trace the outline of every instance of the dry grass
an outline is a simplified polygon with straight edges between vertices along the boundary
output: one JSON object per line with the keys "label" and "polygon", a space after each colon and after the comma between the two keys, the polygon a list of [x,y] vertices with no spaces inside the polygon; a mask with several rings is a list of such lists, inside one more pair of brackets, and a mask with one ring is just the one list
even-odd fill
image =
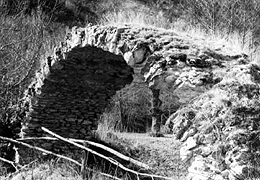
{"label": "dry grass", "polygon": [[1,67],[7,70],[7,73],[5,75],[8,80],[10,84],[15,84],[22,80],[31,68],[33,68],[32,72],[35,72],[35,70],[46,57],[45,55],[50,54],[57,43],[61,41],[61,37],[65,36],[61,24],[56,24],[50,23],[49,18],[39,12],[39,13],[32,16],[24,16],[23,14],[19,14],[15,16],[6,16],[2,15],[0,21],[1,25],[0,28],[1,44],[0,42],[1,52],[1,57],[3,58],[1,62]]}
{"label": "dry grass", "polygon": [[[60,24],[54,24],[43,14],[39,13],[29,17],[21,14],[14,16],[0,16],[0,70],[2,74],[0,81],[3,77],[7,80],[6,84],[16,84],[25,78],[29,80],[34,76],[36,70],[46,58],[46,55],[50,53],[55,45],[64,37],[64,27]],[[244,52],[251,55],[252,61],[259,59],[257,46],[252,46],[251,37],[249,32],[246,41],[242,40],[238,33],[235,32],[227,34],[224,30],[216,30],[214,33],[206,31],[201,27],[191,25],[184,20],[180,18],[174,21],[170,21],[171,18],[162,10],[158,11],[157,7],[150,7],[132,0],[123,1],[117,0],[102,1],[99,6],[102,9],[103,13],[99,23],[103,25],[112,24],[112,25],[129,24],[142,26],[146,27],[151,26],[159,28],[165,28],[176,32],[189,38],[196,39],[203,39],[208,42],[209,46],[219,47],[223,48],[223,46],[228,47],[236,52]],[[21,173],[18,178],[25,179],[46,179],[47,177],[51,179],[80,179],[78,171],[71,167],[71,165],[57,164],[52,162],[36,166]],[[140,112],[136,109],[135,102],[145,108],[141,109],[144,116],[149,113],[149,95],[144,92],[139,94],[130,90],[127,94],[119,100],[116,99],[117,102],[122,101],[129,104],[124,107],[125,114],[130,113],[128,115],[135,119],[140,118]],[[110,112],[103,115],[105,122],[100,124],[98,129],[99,135],[104,140],[108,138],[112,141],[121,141],[117,137],[113,135],[115,124],[111,123],[118,115],[117,107],[115,107],[114,112]],[[16,102],[9,102],[10,98],[17,98],[11,93],[6,96],[2,96],[0,100],[5,97],[7,108]],[[141,148],[140,139],[132,144],[135,149]],[[4,114],[6,109],[0,109],[1,120]],[[94,180],[102,178],[97,174],[92,176]],[[126,121],[131,123],[131,118]],[[128,95],[134,92],[134,96]],[[6,121],[10,121],[10,119],[3,119]],[[167,94],[165,99],[169,99]],[[170,102],[166,105],[171,106]],[[122,120],[121,116],[118,121]],[[123,130],[127,129],[124,126]],[[151,150],[154,154],[156,152]]]}
{"label": "dry grass", "polygon": [[[124,24],[136,25],[146,27],[165,28],[176,32],[181,35],[187,36],[187,35],[193,39],[203,39],[210,43],[206,44],[209,48],[213,44],[219,44],[220,47],[228,47],[232,51],[243,53],[250,55],[252,61],[259,58],[259,51],[258,44],[253,37],[253,32],[249,31],[246,33],[245,37],[242,38],[240,33],[238,31],[234,31],[231,33],[224,29],[217,29],[217,27],[214,31],[209,31],[202,26],[198,23],[195,25],[187,21],[187,17],[185,17],[185,13],[181,12],[181,9],[179,9],[179,17],[175,18],[169,16],[168,12],[158,9],[161,4],[152,3],[148,6],[132,0],[125,1],[127,2],[119,4],[110,11],[103,14],[101,19],[99,23],[103,25],[114,25],[118,26]],[[164,3],[159,1],[158,1],[158,3]],[[175,10],[178,8],[176,5]]]}
{"label": "dry grass", "polygon": [[[48,55],[50,55],[54,48],[61,40],[65,36],[63,26],[59,24],[52,23],[50,17],[40,11],[27,17],[23,12],[14,15],[10,15],[5,12],[0,12],[0,92],[0,135],[5,137],[16,138],[19,136],[21,125],[24,119],[25,113],[23,109],[19,105],[19,103],[24,91],[35,76],[36,72],[41,71],[42,64],[46,61]],[[7,159],[12,160],[12,156],[7,154],[14,152],[11,146],[6,143],[0,143],[0,156]],[[0,174],[4,173],[0,170]]]}
{"label": "dry grass", "polygon": [[122,10],[117,12],[111,12],[104,15],[101,20],[101,24],[108,24],[112,25],[125,24],[129,24],[142,26],[146,27],[148,26],[152,26],[162,28],[169,27],[168,20],[163,16],[163,12],[161,11],[157,13],[154,12],[144,7],[137,11],[132,9],[126,11]]}
{"label": "dry grass", "polygon": [[16,180],[32,180],[32,179],[36,180],[47,179],[51,180],[51,179],[72,180],[80,180],[82,179],[79,174],[79,171],[74,165],[67,162],[62,162],[58,159],[54,160],[48,161],[42,163],[36,162],[27,167],[19,172],[17,172],[13,174],[9,174],[8,176],[4,177],[5,176],[0,177],[1,180],[9,179]]}
{"label": "dry grass", "polygon": [[[31,165],[31,166],[24,169],[11,175],[9,174],[8,176],[4,177],[5,176],[0,177],[0,180],[82,180],[82,178],[80,174],[80,168],[76,167],[75,166],[75,165],[68,162],[63,161],[59,159],[52,159],[54,160],[46,161],[41,163],[37,162]],[[98,172],[102,172],[97,168],[95,172],[89,171],[86,172],[86,175],[87,179],[92,180],[106,180],[110,179],[110,178],[103,176]]]}

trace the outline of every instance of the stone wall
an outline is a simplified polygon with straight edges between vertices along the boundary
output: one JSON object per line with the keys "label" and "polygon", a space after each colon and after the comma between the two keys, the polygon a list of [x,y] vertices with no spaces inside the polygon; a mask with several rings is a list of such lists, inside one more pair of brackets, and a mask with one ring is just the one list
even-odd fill
{"label": "stone wall", "polygon": [[[93,46],[73,44],[68,42],[62,42],[59,47],[55,49],[54,55],[47,58],[42,67],[36,74],[34,81],[30,85],[23,99],[23,106],[28,107],[27,112],[27,118],[22,129],[22,138],[25,139],[28,137],[40,137],[47,136],[40,127],[44,127],[66,138],[85,139],[91,139],[92,130],[96,130],[99,118],[109,102],[109,100],[115,93],[126,85],[131,83],[133,79],[133,69],[124,61],[123,57]],[[49,150],[61,153],[64,152],[71,152],[71,148],[64,145],[64,143],[51,141],[43,141],[39,140],[35,141],[29,140],[24,140],[26,141]],[[26,159],[28,155],[28,149],[20,149],[20,155]]]}
{"label": "stone wall", "polygon": [[66,53],[66,58],[61,60],[52,66],[50,68],[50,72],[47,77],[43,80],[43,85],[36,91],[40,91],[40,93],[36,94],[35,101],[32,105],[32,110],[27,128],[23,130],[26,136],[41,136],[42,134],[40,127],[45,127],[50,129],[63,136],[73,138],[85,139],[93,129],[96,129],[99,117],[108,103],[110,98],[119,90],[132,81],[131,69],[127,66],[122,57],[103,50],[99,48],[88,46],[83,47],[77,47]]}

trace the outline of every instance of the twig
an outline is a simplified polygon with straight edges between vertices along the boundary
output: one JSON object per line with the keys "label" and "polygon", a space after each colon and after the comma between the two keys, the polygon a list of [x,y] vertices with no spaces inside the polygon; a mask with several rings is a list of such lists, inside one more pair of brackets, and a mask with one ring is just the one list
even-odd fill
{"label": "twig", "polygon": [[[47,154],[50,154],[57,157],[70,161],[81,167],[81,163],[80,163],[75,160],[65,156],[54,153],[50,151],[46,150],[45,149],[30,145],[26,143],[21,142],[8,138],[0,136],[0,139],[21,145],[29,148],[34,149],[38,151],[40,151]],[[104,173],[95,171],[95,170],[88,168],[87,168],[89,171],[96,172],[104,176],[118,180],[120,180],[119,178],[111,176],[111,175]],[[3,159],[4,162],[7,162],[13,165],[14,163],[10,161]],[[20,167],[23,167],[19,165],[17,165]],[[0,159],[1,161],[2,159],[2,158]]]}
{"label": "twig", "polygon": [[26,143],[21,142],[14,140],[10,138],[0,136],[0,139],[14,143],[33,149],[43,152],[47,154],[49,154],[65,159],[74,163],[80,166],[81,166],[81,163],[78,162],[72,159],[62,155],[57,154],[52,152],[39,147],[33,146]]}
{"label": "twig", "polygon": [[7,180],[11,179],[11,177],[17,174],[29,166],[37,161],[38,160],[35,160],[31,162],[30,163],[23,166],[21,168],[10,174],[6,177],[5,176],[5,180]]}
{"label": "twig", "polygon": [[80,148],[90,152],[104,159],[105,159],[115,165],[128,172],[130,172],[134,174],[139,174],[141,176],[154,177],[163,179],[172,180],[172,178],[149,174],[144,173],[140,173],[136,171],[130,169],[124,166],[115,160],[111,158],[109,158],[101,154],[86,147],[72,141],[62,137],[43,127],[42,126],[42,130],[61,140],[74,145]]}
{"label": "twig", "polygon": [[[101,148],[111,153],[124,160],[132,163],[140,167],[142,167],[146,169],[150,169],[150,167],[144,163],[138,161],[130,157],[126,156],[125,155],[114,150],[113,149],[101,144],[95,142],[84,140],[82,140],[69,138],[67,139],[74,142],[82,143],[86,143],[91,145],[94,146]],[[18,139],[21,140],[36,140],[40,139],[47,140],[57,140],[57,138],[45,137],[34,137],[36,138],[32,137],[34,138],[30,138]]]}
{"label": "twig", "polygon": [[26,37],[23,39],[17,40],[19,41],[12,42],[8,44],[6,44],[0,47],[0,50],[2,50],[6,47],[19,43],[21,43],[26,40],[30,38],[32,35],[31,33],[30,35]]}
{"label": "twig", "polygon": [[21,168],[22,166],[18,164],[15,163],[15,162],[5,159],[1,157],[0,156],[0,160],[11,165],[15,168],[16,171],[18,171],[18,167]]}
{"label": "twig", "polygon": [[[85,180],[86,178],[86,167],[88,155],[86,152],[88,151],[83,150],[82,160],[81,173],[82,179]],[[84,145],[85,146],[86,146],[85,142]]]}
{"label": "twig", "polygon": [[31,63],[29,68],[25,76],[19,81],[12,85],[12,87],[16,87],[20,85],[22,83],[28,78],[32,71],[34,66],[36,63],[37,59],[39,55],[39,52],[43,45],[42,42],[37,48],[37,52],[35,53],[31,59],[32,59],[32,63]]}

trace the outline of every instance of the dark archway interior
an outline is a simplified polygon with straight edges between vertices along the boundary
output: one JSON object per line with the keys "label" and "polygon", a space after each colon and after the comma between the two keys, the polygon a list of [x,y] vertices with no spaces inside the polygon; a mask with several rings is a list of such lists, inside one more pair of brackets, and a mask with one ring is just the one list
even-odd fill
{"label": "dark archway interior", "polygon": [[127,65],[122,56],[114,54],[92,46],[87,46],[85,47],[76,47],[66,54],[66,58],[58,62],[51,67],[49,76],[45,79],[41,88],[41,92],[32,108],[31,118],[29,122],[28,127],[25,131],[25,136],[43,136],[43,131],[39,128],[45,127],[62,136],[69,138],[73,138],[86,139],[92,130],[96,128],[99,117],[103,112],[108,103],[110,98],[119,90],[127,84],[131,83],[133,79],[132,76],[133,72],[132,68]]}

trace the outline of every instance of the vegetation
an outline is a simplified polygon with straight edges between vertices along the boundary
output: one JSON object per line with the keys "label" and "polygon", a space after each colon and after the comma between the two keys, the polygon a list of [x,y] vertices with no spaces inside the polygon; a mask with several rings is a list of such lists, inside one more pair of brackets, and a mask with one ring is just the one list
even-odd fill
{"label": "vegetation", "polygon": [[[41,64],[40,60],[64,37],[65,25],[96,23],[106,24],[111,23],[129,23],[149,25],[166,28],[171,28],[183,31],[189,31],[192,29],[197,29],[214,37],[219,36],[227,40],[236,37],[240,44],[241,48],[256,55],[258,51],[258,41],[259,27],[258,23],[260,3],[256,1],[234,0],[230,1],[224,0],[219,1],[203,0],[198,0],[194,1],[188,0],[154,0],[150,1],[142,0],[129,0],[125,1],[115,0],[106,1],[102,0],[95,1],[91,0],[82,0],[78,1],[68,0],[58,0],[54,1],[42,0],[11,1],[1,0],[1,26],[0,30],[1,40],[1,77],[2,83],[0,84],[1,100],[1,116],[2,121],[7,122],[12,120],[7,120],[7,109],[16,105],[27,84],[34,75],[35,71]],[[140,123],[144,123],[145,119],[149,119],[150,97],[147,89],[142,85],[135,84],[128,88],[117,94],[112,103],[115,106],[108,108],[112,111],[105,115],[115,120],[114,125],[115,129],[128,130],[143,131],[144,129],[128,127],[128,122],[136,122],[139,118]],[[174,96],[170,101],[162,95],[163,103],[167,99],[169,104],[174,101]],[[118,119],[119,115],[115,113],[120,103],[120,120]],[[177,107],[173,107],[164,111],[172,112]],[[170,107],[175,105],[168,104],[164,106]],[[168,98],[171,94],[164,93]],[[124,121],[119,125],[118,121]]]}
{"label": "vegetation", "polygon": [[[147,25],[187,32],[195,31],[194,36],[199,32],[211,37],[218,37],[223,38],[228,41],[235,37],[239,48],[250,54],[255,60],[259,52],[259,39],[260,29],[259,25],[260,13],[260,1],[256,0],[246,1],[248,0],[128,0],[124,1],[120,0],[47,0],[0,0],[0,105],[0,135],[9,137],[16,138],[21,127],[21,121],[25,115],[23,110],[19,108],[20,99],[25,89],[41,65],[42,62],[51,51],[62,39],[65,35],[66,26],[80,25],[83,26],[88,23],[99,24],[110,24],[127,23]],[[151,118],[150,105],[151,94],[146,86],[140,83],[134,83],[116,94],[107,110],[102,116],[101,121],[106,130],[119,131],[126,131],[145,132]],[[178,107],[175,102],[177,98],[168,92],[163,92],[161,96],[163,113],[162,122],[164,122]],[[12,146],[0,142],[0,157],[4,157],[10,159],[9,155],[12,153]]]}

